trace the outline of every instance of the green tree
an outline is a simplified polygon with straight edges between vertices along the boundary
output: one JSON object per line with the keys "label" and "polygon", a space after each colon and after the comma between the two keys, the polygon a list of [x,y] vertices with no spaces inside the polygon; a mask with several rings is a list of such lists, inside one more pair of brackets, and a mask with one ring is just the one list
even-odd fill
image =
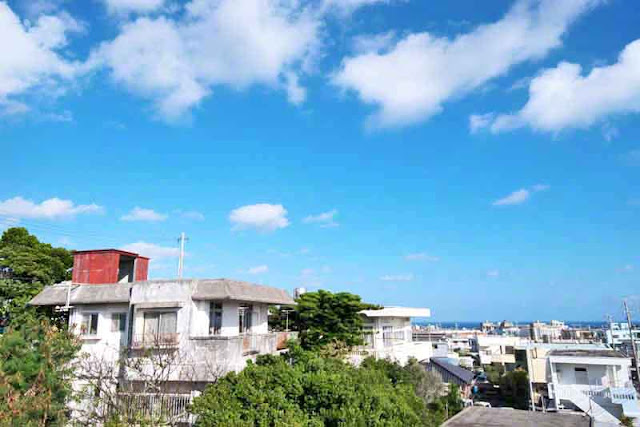
{"label": "green tree", "polygon": [[14,227],[5,231],[0,239],[0,321],[4,327],[12,318],[18,323],[23,322],[24,318],[33,315],[33,310],[27,309],[26,303],[42,290],[43,286],[70,279],[70,270],[73,265],[73,258],[71,252],[63,248],[56,248],[46,243],[41,242],[24,228],[20,227]]}
{"label": "green tree", "polygon": [[503,375],[500,380],[500,385],[501,393],[508,407],[509,406],[518,409],[529,409],[529,382],[527,372],[523,370],[514,370]]}
{"label": "green tree", "polygon": [[298,330],[300,331],[300,341],[303,348],[308,349],[317,349],[332,344],[341,343],[348,347],[363,345],[363,319],[359,313],[361,310],[378,307],[362,302],[360,296],[345,292],[336,293],[320,290],[316,292],[309,292],[300,296],[297,301]]}
{"label": "green tree", "polygon": [[207,388],[203,394],[194,400],[192,410],[198,417],[198,426],[361,426],[370,425],[403,426],[421,426],[427,424],[428,414],[424,402],[416,393],[413,385],[403,381],[394,382],[386,373],[396,370],[368,363],[357,368],[337,358],[322,357],[316,352],[305,351],[294,346],[288,355],[278,356],[259,356],[256,364],[251,364],[240,373],[231,373]]}
{"label": "green tree", "polygon": [[65,425],[67,406],[72,393],[71,384],[73,369],[71,362],[79,348],[78,342],[68,330],[59,328],[47,319],[30,318],[18,327],[12,327],[4,334],[0,336],[0,425],[30,426]]}

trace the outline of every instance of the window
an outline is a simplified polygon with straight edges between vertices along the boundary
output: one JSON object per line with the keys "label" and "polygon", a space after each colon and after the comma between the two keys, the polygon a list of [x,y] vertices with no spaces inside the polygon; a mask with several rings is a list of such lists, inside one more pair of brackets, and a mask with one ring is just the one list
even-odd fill
{"label": "window", "polygon": [[99,313],[84,313],[83,316],[83,320],[81,326],[81,333],[84,335],[97,335],[98,329],[98,325]]}
{"label": "window", "polygon": [[144,312],[144,335],[152,337],[155,336],[162,336],[168,334],[175,334],[177,329],[177,311],[172,311],[168,312]]}
{"label": "window", "polygon": [[393,344],[393,327],[391,326],[383,326],[383,344],[385,347],[394,345]]}
{"label": "window", "polygon": [[222,303],[218,302],[210,302],[209,333],[211,335],[218,335],[221,333],[222,321],[222,316],[223,308]]}
{"label": "window", "polygon": [[126,313],[112,313],[111,320],[112,320],[111,325],[111,332],[121,332],[121,333],[126,331]]}
{"label": "window", "polygon": [[252,326],[252,322],[253,306],[249,304],[240,304],[238,312],[239,314],[239,333],[241,334],[250,333]]}

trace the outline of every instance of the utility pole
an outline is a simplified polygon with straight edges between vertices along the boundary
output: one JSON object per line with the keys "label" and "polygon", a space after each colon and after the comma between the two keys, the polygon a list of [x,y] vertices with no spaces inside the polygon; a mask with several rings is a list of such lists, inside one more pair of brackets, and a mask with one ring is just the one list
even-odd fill
{"label": "utility pole", "polygon": [[633,332],[633,327],[629,310],[626,299],[623,302],[625,312],[629,329],[631,346],[632,347],[633,363],[632,365],[635,371],[635,379],[637,385],[639,379],[637,349],[636,350],[635,340]]}
{"label": "utility pole", "polygon": [[184,257],[185,241],[187,240],[186,236],[184,232],[182,232],[178,240],[179,242],[180,250],[178,264],[178,278],[182,279],[183,275],[184,261]]}

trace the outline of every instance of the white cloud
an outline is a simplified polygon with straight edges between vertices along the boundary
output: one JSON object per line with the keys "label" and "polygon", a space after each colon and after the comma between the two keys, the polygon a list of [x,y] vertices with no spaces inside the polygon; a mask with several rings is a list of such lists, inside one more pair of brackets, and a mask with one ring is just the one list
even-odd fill
{"label": "white cloud", "polygon": [[519,205],[527,201],[531,197],[533,193],[542,192],[547,190],[551,187],[546,184],[536,184],[527,189],[523,188],[515,191],[511,193],[503,198],[497,200],[492,203],[493,207],[494,206]]}
{"label": "white cloud", "polygon": [[490,125],[493,120],[494,120],[495,114],[491,113],[485,114],[474,114],[469,117],[469,123],[470,133],[474,134],[485,128]]}
{"label": "white cloud", "polygon": [[132,12],[143,13],[153,12],[161,8],[165,2],[164,0],[103,0],[110,13],[128,13]]}
{"label": "white cloud", "polygon": [[136,253],[140,255],[148,257],[152,260],[159,260],[161,259],[178,257],[180,252],[177,247],[166,247],[142,241],[132,243],[122,246],[121,249],[127,251]]}
{"label": "white cloud", "polygon": [[516,205],[521,204],[528,200],[530,196],[529,190],[525,189],[520,189],[511,193],[505,197],[497,200],[492,203],[495,206],[512,205]]}
{"label": "white cloud", "polygon": [[413,281],[414,279],[414,275],[412,274],[401,274],[397,275],[385,275],[380,277],[381,282],[382,281],[389,282],[404,282]]}
{"label": "white cloud", "polygon": [[166,220],[168,216],[167,215],[156,212],[152,209],[147,209],[138,207],[134,207],[130,212],[124,215],[119,218],[123,221],[140,221],[157,222]]}
{"label": "white cloud", "polygon": [[568,27],[579,15],[600,2],[599,0],[543,0],[535,1],[519,0],[503,18],[491,24],[479,26],[470,32],[451,39],[432,35],[426,32],[409,34],[397,42],[392,48],[382,52],[370,52],[346,58],[332,80],[334,84],[346,90],[354,91],[363,102],[377,106],[377,111],[369,119],[369,125],[376,127],[400,126],[420,122],[440,112],[445,101],[463,96],[494,78],[506,74],[512,66],[523,62],[542,58],[552,49],[561,45],[561,40]]}
{"label": "white cloud", "polygon": [[498,270],[491,270],[487,272],[487,277],[499,277],[500,273]]}
{"label": "white cloud", "polygon": [[389,3],[393,0],[323,0],[321,6],[324,12],[332,11],[332,10],[341,14],[348,14],[353,12],[357,9],[367,6],[383,3]]}
{"label": "white cloud", "polygon": [[336,227],[340,225],[335,221],[335,217],[339,212],[335,209],[315,215],[310,215],[304,218],[303,221],[304,223],[313,224],[320,224],[321,227],[325,228]]}
{"label": "white cloud", "polygon": [[62,53],[68,42],[67,35],[70,33],[83,31],[83,26],[66,13],[54,15],[40,15],[32,25],[29,21],[22,22],[6,3],[0,1],[0,40],[4,41],[0,45],[0,75],[0,115],[11,115],[24,113],[30,110],[23,97],[33,90],[43,91],[50,97],[63,91],[63,87],[80,73],[79,63],[66,59]]}
{"label": "white cloud", "polygon": [[248,269],[247,273],[255,275],[259,274],[266,273],[269,271],[269,267],[266,265],[257,265],[259,266],[255,266]]}
{"label": "white cloud", "polygon": [[308,67],[312,56],[319,46],[319,30],[321,23],[316,13],[296,1],[276,0],[193,0],[185,6],[185,13],[174,19],[163,16],[155,18],[142,17],[123,26],[119,35],[113,40],[102,44],[92,55],[93,66],[104,65],[110,69],[113,80],[122,84],[134,93],[151,100],[158,113],[166,120],[178,120],[208,96],[216,85],[223,85],[239,90],[258,84],[287,91],[290,101],[296,105],[304,100],[304,89],[299,85],[298,78]]}
{"label": "white cloud", "polygon": [[4,201],[0,201],[0,215],[6,216],[18,219],[24,218],[39,219],[56,219],[73,217],[80,214],[101,213],[104,209],[100,206],[94,203],[87,205],[75,205],[72,201],[55,198],[45,200],[39,204],[18,196]]}
{"label": "white cloud", "polygon": [[205,219],[205,215],[198,211],[180,211],[180,216],[185,219],[196,221],[204,221]]}
{"label": "white cloud", "polygon": [[240,207],[231,211],[229,215],[229,220],[233,225],[233,229],[239,230],[252,228],[261,231],[273,231],[282,228],[286,228],[290,223],[286,216],[288,211],[282,205],[266,204],[255,204]]}
{"label": "white cloud", "polygon": [[[498,115],[489,126],[490,130],[495,133],[529,125],[534,130],[549,132],[556,132],[571,128],[587,128],[611,116],[640,112],[640,39],[627,45],[618,58],[618,62],[607,66],[595,67],[583,77],[581,65],[563,62],[556,67],[546,70],[532,80],[529,86],[529,99],[521,110],[513,114]],[[608,141],[617,135],[617,129],[605,126],[603,135]]]}
{"label": "white cloud", "polygon": [[405,259],[411,261],[427,261],[434,262],[439,261],[440,258],[436,256],[433,256],[423,252],[419,252],[421,253],[414,253],[405,255]]}

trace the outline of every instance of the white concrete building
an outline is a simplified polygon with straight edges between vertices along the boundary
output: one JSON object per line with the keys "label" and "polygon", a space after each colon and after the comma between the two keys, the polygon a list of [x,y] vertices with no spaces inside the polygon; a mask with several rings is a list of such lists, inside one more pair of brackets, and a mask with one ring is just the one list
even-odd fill
{"label": "white concrete building", "polygon": [[632,355],[631,340],[632,333],[636,344],[636,348],[640,350],[640,329],[636,328],[630,330],[628,324],[629,323],[622,323],[612,322],[607,324],[607,326],[604,330],[605,338],[605,342],[610,345],[614,349],[620,351],[628,355]]}
{"label": "white concrete building", "polygon": [[519,337],[487,335],[487,336],[479,335],[471,339],[472,351],[477,354],[481,365],[500,364],[510,369],[515,365],[515,347],[528,341]]}
{"label": "white concrete building", "polygon": [[622,415],[635,418],[640,417],[640,411],[636,391],[631,384],[630,375],[630,359],[615,351],[609,350],[551,350],[548,355],[549,371],[548,384],[549,396],[557,410],[560,404],[566,407],[571,405],[590,415],[597,425],[617,425]]}
{"label": "white concrete building", "polygon": [[365,310],[361,312],[364,321],[365,345],[352,352],[351,358],[354,363],[358,363],[363,359],[370,356],[395,360],[403,364],[407,362],[409,358],[415,358],[419,361],[426,360],[433,356],[433,343],[413,340],[411,318],[418,317],[430,317],[430,310],[426,308],[387,307],[377,310]]}
{"label": "white concrete building", "polygon": [[[73,387],[89,397],[72,408],[78,421],[93,424],[89,417],[98,417],[103,409],[92,407],[91,397],[112,393],[120,401],[128,400],[130,407],[153,411],[160,407],[171,415],[173,421],[189,422],[186,408],[192,398],[208,384],[230,371],[238,371],[258,355],[275,353],[284,348],[289,333],[268,331],[268,305],[294,304],[293,299],[281,289],[228,279],[175,279],[171,280],[125,280],[115,283],[82,283],[66,282],[47,287],[29,302],[35,306],[55,306],[69,313],[69,327],[78,334],[81,341],[80,355],[76,361],[78,378]],[[121,276],[117,266],[131,268],[118,259],[119,254],[129,258],[136,254],[105,250],[92,252],[82,260],[85,277],[103,277],[104,270],[115,277]],[[138,278],[147,273],[135,271]]]}

